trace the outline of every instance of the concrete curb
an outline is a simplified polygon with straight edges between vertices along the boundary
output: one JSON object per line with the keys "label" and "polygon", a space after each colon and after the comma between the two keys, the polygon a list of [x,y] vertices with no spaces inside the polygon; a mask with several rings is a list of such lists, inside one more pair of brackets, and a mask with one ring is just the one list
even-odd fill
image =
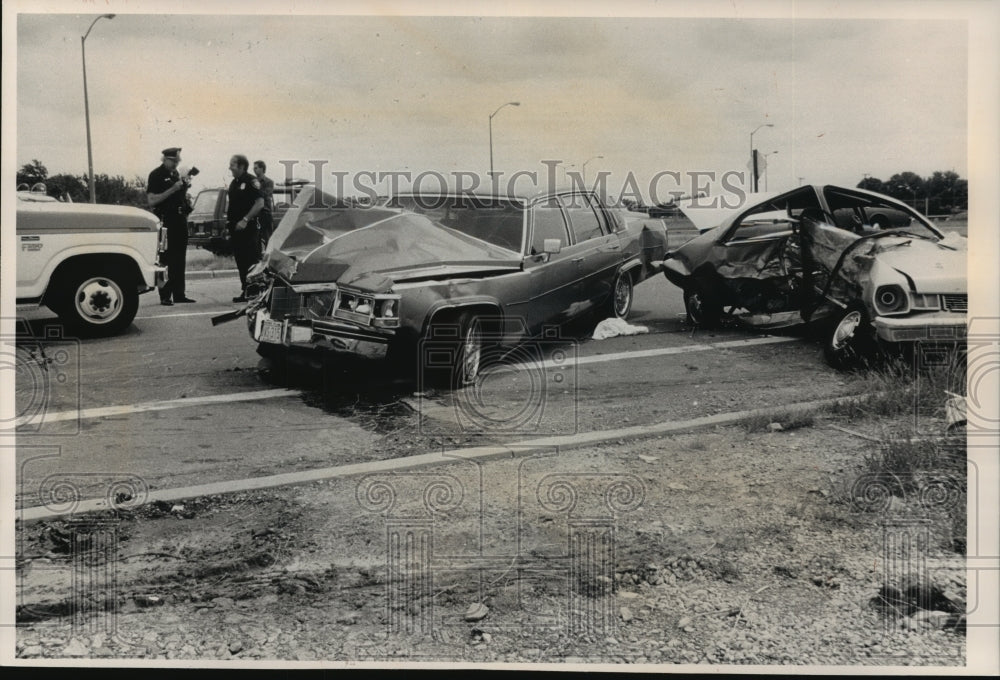
{"label": "concrete curb", "polygon": [[[121,507],[125,509],[156,501],[170,502],[197,497],[262,489],[383,472],[397,472],[464,461],[486,461],[505,458],[516,458],[541,452],[579,448],[626,438],[639,438],[690,431],[709,426],[729,425],[754,416],[807,412],[816,408],[854,401],[867,395],[853,395],[771,407],[718,414],[682,421],[581,433],[574,435],[538,438],[505,445],[481,446],[422,454],[400,458],[351,464],[240,480],[233,480],[186,487],[151,491],[136,502],[123,503]],[[70,508],[62,510],[41,506],[19,509],[16,515],[21,522],[53,518],[112,509],[108,498],[79,500]]]}
{"label": "concrete curb", "polygon": [[226,270],[198,271],[189,271],[185,273],[185,279],[189,280],[230,278],[238,276],[238,270],[234,269],[230,269]]}

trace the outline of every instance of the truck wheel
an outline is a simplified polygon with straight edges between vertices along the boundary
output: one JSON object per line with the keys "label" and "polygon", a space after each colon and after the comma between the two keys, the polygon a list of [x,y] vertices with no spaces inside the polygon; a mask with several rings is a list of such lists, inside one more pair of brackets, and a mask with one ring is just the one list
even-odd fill
{"label": "truck wheel", "polygon": [[60,286],[59,298],[54,309],[75,332],[84,337],[106,337],[122,332],[133,320],[138,310],[139,296],[137,286],[130,276],[105,270],[92,270],[87,272],[77,271],[71,273]]}
{"label": "truck wheel", "polygon": [[634,288],[631,275],[627,272],[618,272],[615,278],[612,289],[612,293],[608,307],[608,311],[611,317],[622,319],[627,319],[633,303],[634,297]]}
{"label": "truck wheel", "polygon": [[693,325],[708,329],[716,328],[719,324],[722,314],[722,305],[716,300],[701,286],[697,284],[692,284],[684,289],[684,303],[688,321]]}
{"label": "truck wheel", "polygon": [[432,323],[419,357],[420,364],[419,368],[422,381],[430,386],[440,386],[458,388],[474,383],[478,376],[481,366],[484,347],[482,325],[478,317],[470,313],[465,313],[456,317],[452,316]]}
{"label": "truck wheel", "polygon": [[844,370],[861,367],[874,357],[876,350],[876,344],[873,337],[873,331],[867,313],[861,304],[854,303],[833,316],[824,335],[824,356],[828,364],[835,369]]}

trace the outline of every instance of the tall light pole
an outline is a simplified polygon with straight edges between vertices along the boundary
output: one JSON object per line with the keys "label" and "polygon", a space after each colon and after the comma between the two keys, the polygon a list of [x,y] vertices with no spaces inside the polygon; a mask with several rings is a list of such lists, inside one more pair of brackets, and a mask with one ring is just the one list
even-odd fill
{"label": "tall light pole", "polygon": [[753,143],[753,135],[762,128],[767,127],[773,128],[774,124],[767,123],[765,124],[761,124],[750,133],[750,160],[752,176],[752,192],[755,193],[758,191],[757,166]]}
{"label": "tall light pole", "polygon": [[493,152],[492,120],[497,113],[506,106],[519,106],[520,102],[507,102],[498,107],[489,117],[489,131],[490,153],[490,176],[492,180],[494,175]]}
{"label": "tall light pole", "polygon": [[590,158],[582,164],[583,181],[586,188],[586,168],[587,164],[593,160],[598,159],[602,159],[605,157],[602,155],[597,155]]}
{"label": "tall light pole", "polygon": [[765,189],[765,193],[768,189],[768,185],[767,181],[768,175],[768,165],[766,160],[767,156],[779,154],[777,150],[763,154],[764,164],[764,171]]}
{"label": "tall light pole", "polygon": [[88,177],[90,200],[91,204],[96,203],[95,184],[92,156],[92,147],[89,114],[89,107],[87,83],[85,53],[85,43],[86,39],[96,23],[102,18],[113,19],[116,14],[103,14],[95,18],[86,32],[81,38],[81,46],[85,108],[86,133],[88,161]]}

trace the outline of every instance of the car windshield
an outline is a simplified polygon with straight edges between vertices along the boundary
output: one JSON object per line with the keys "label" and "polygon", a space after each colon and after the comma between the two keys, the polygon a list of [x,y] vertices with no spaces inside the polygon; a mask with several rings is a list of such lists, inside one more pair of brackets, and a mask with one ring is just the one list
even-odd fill
{"label": "car windshield", "polygon": [[399,208],[424,215],[437,224],[516,253],[521,252],[524,223],[524,205],[518,201],[499,197],[466,195],[458,196],[401,195],[390,198],[386,203],[387,207]]}

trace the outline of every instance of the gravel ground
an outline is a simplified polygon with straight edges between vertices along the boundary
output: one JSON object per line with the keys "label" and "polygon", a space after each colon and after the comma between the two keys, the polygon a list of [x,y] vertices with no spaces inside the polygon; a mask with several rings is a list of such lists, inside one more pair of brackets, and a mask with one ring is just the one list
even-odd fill
{"label": "gravel ground", "polygon": [[[905,589],[910,577],[935,591],[935,608],[965,609],[964,557],[953,551],[952,526],[931,516],[925,573],[911,576],[884,562],[884,530],[903,531],[918,510],[910,498],[893,498],[887,512],[861,512],[846,495],[872,442],[832,428],[821,418],[795,430],[753,432],[737,427],[560,452],[550,457],[500,460],[479,467],[465,463],[390,478],[394,505],[386,507],[378,489],[365,496],[366,480],[334,480],[292,488],[194,500],[168,507],[150,506],[120,523],[116,632],[91,615],[76,629],[66,616],[68,559],[58,548],[59,523],[36,523],[24,528],[17,654],[23,658],[247,659],[672,664],[828,664],[961,666],[965,660],[965,636],[954,610],[932,615],[905,602],[895,617],[877,604],[884,585]],[[422,582],[403,566],[404,581],[386,582],[386,521],[402,519],[433,524],[433,554],[445,556],[431,568],[432,582]],[[566,568],[567,545],[611,516],[613,556],[606,569]],[[609,473],[639,489],[608,504]],[[459,494],[420,495],[436,479],[460,489]],[[572,508],[564,487],[549,483],[561,476],[570,478]],[[600,550],[586,558],[600,563]],[[523,556],[518,569],[511,555]]]}

